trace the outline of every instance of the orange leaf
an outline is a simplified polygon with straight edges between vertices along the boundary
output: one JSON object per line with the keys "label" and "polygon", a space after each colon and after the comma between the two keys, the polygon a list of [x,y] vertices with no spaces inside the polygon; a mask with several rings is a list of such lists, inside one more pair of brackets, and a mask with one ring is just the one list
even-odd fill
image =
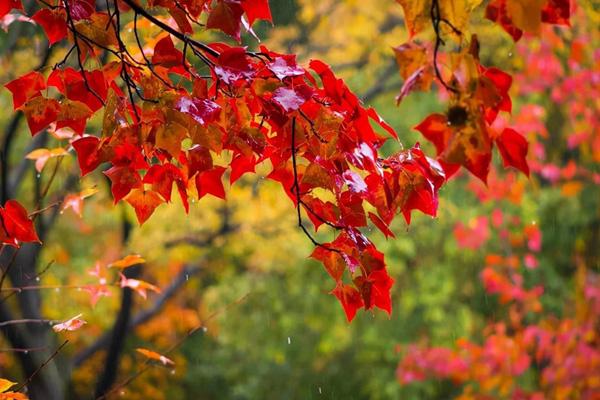
{"label": "orange leaf", "polygon": [[168,365],[172,365],[176,364],[170,359],[156,352],[147,349],[141,348],[136,348],[136,351],[141,354],[147,358],[151,360],[154,360],[159,362],[166,366]]}
{"label": "orange leaf", "polygon": [[133,255],[128,255],[125,257],[110,264],[109,267],[124,269],[131,266],[139,264],[144,263],[146,260],[141,257],[140,255],[136,254],[131,254]]}
{"label": "orange leaf", "polygon": [[126,201],[135,209],[136,215],[141,226],[153,213],[158,206],[163,203],[162,198],[156,192],[148,190],[148,191],[141,189],[135,189],[127,196]]}

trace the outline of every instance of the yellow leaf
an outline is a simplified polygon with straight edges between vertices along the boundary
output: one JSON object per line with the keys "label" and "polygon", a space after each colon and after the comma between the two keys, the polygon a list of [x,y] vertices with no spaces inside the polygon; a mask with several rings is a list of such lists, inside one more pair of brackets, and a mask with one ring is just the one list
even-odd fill
{"label": "yellow leaf", "polygon": [[[467,29],[467,25],[470,14],[481,2],[481,0],[440,0],[439,7],[440,5],[440,14],[441,18],[449,22],[456,29],[464,34]],[[439,25],[444,29],[449,28],[444,22]],[[448,32],[453,32],[451,28]]]}
{"label": "yellow leaf", "polygon": [[10,388],[15,385],[16,385],[16,383],[6,379],[0,378],[0,393],[4,393],[5,392]]}
{"label": "yellow leaf", "polygon": [[31,160],[35,160],[35,166],[37,171],[41,172],[49,158],[63,156],[69,153],[63,148],[57,148],[51,149],[41,148],[33,151],[27,154],[26,158]]}
{"label": "yellow leaf", "polygon": [[404,11],[405,21],[411,38],[431,25],[430,11],[431,9],[431,0],[396,0],[402,7]]}
{"label": "yellow leaf", "polygon": [[507,14],[509,15],[514,25],[523,31],[538,34],[540,33],[541,23],[541,11],[547,0],[506,0],[506,6]]}
{"label": "yellow leaf", "polygon": [[89,38],[100,45],[106,47],[118,47],[118,42],[114,27],[109,20],[113,17],[103,13],[94,13],[88,18],[79,20],[75,22],[75,29],[83,35]]}

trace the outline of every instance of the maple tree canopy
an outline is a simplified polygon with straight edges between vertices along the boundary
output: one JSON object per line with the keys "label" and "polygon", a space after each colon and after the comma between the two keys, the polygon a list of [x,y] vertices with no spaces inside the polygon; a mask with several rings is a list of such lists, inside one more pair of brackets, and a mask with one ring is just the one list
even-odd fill
{"label": "maple tree canopy", "polygon": [[[359,308],[391,311],[390,290],[394,280],[387,274],[384,256],[363,232],[370,220],[385,236],[394,236],[388,227],[395,216],[401,213],[409,224],[413,209],[435,217],[440,186],[462,166],[485,183],[495,144],[505,164],[528,174],[526,140],[511,127],[497,133],[490,127],[500,112],[511,112],[511,76],[497,68],[480,64],[477,37],[466,35],[469,13],[481,3],[476,0],[397,0],[404,9],[411,41],[394,49],[404,83],[398,101],[413,90],[427,90],[433,82],[449,94],[448,112],[429,116],[415,128],[436,147],[437,157],[427,157],[418,144],[385,158],[378,153],[385,140],[398,140],[398,134],[371,108],[367,107],[323,61],[312,60],[306,67],[298,64],[294,55],[279,54],[262,46],[256,52],[235,44],[205,43],[194,39],[195,30],[218,29],[239,42],[242,29],[249,31],[257,19],[272,21],[268,0],[115,0],[115,8],[100,9],[94,0],[42,0],[31,17],[45,32],[50,46],[68,42],[68,53],[47,75],[34,70],[5,85],[13,94],[14,108],[25,114],[32,136],[51,126],[55,132],[69,130],[73,135],[59,135],[77,154],[82,177],[100,167],[111,182],[114,201],[124,200],[134,208],[140,224],[147,220],[161,203],[170,202],[173,183],[187,211],[190,198],[199,199],[206,195],[225,198],[224,175],[231,184],[266,161],[273,167],[267,178],[278,181],[297,209],[298,223],[316,247],[311,256],[321,261],[336,284],[332,292],[340,301],[350,321]],[[495,0],[487,5],[486,16],[499,24],[517,41],[523,32],[538,33],[540,23],[568,24],[569,6],[568,0]],[[1,242],[17,246],[19,242],[38,240],[26,211],[12,199],[1,210]],[[338,233],[333,241],[320,244],[304,221],[309,220],[316,231],[325,227]],[[102,132],[86,133],[86,123],[97,113],[102,113]],[[0,4],[0,18],[13,9],[24,10],[20,0],[8,0]],[[457,42],[459,50],[450,55],[440,53],[445,41]],[[36,160],[62,155],[61,149],[29,155]],[[437,63],[442,56],[450,67],[442,70]],[[68,60],[75,59],[78,68],[66,66]],[[424,39],[433,31],[434,40]]]}

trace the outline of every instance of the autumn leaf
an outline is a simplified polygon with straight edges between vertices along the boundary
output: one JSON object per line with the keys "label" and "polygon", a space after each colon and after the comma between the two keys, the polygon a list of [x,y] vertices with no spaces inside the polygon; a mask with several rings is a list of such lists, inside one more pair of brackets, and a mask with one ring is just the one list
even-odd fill
{"label": "autumn leaf", "polygon": [[505,167],[510,166],[514,167],[522,171],[525,175],[529,176],[529,167],[526,158],[528,150],[528,144],[525,138],[520,134],[514,130],[509,128],[505,128],[496,140],[496,143],[499,149]]}
{"label": "autumn leaf", "polygon": [[0,378],[0,400],[28,400],[28,398],[25,394],[18,392],[8,391],[11,387],[17,384],[17,383],[6,379]]}
{"label": "autumn leaf", "polygon": [[30,99],[22,105],[19,109],[24,112],[32,136],[37,134],[53,122],[56,121],[60,111],[60,105],[58,100],[46,98],[41,96],[37,96]]}
{"label": "autumn leaf", "polygon": [[357,289],[349,285],[338,282],[337,286],[333,290],[331,293],[338,298],[345,312],[348,322],[351,322],[354,318],[358,309],[364,307],[364,303],[360,293]]}
{"label": "autumn leaf", "polygon": [[[310,96],[310,91],[297,91],[303,87],[293,89],[285,87],[281,87],[273,92],[273,100],[283,108],[287,112],[298,110],[302,106]],[[309,89],[305,85],[304,88]]]}
{"label": "autumn leaf", "polygon": [[296,64],[295,56],[281,56],[276,58],[267,64],[267,66],[275,75],[278,79],[283,80],[288,77],[301,76],[305,74],[305,70],[301,67]]}
{"label": "autumn leaf", "polygon": [[137,279],[127,278],[122,274],[120,274],[120,286],[123,288],[129,288],[136,291],[142,298],[147,299],[147,290],[157,293],[161,293],[161,289],[147,282]]}
{"label": "autumn leaf", "polygon": [[127,166],[113,166],[113,167],[103,172],[111,181],[111,190],[115,204],[134,189],[142,186],[142,179],[139,173],[135,170]]}
{"label": "autumn leaf", "polygon": [[136,351],[144,356],[150,360],[157,361],[164,365],[165,366],[171,365],[172,367],[175,363],[172,360],[154,351],[143,348],[136,348]]}
{"label": "autumn leaf", "polygon": [[63,148],[59,148],[49,149],[43,148],[34,150],[26,155],[25,158],[32,160],[35,160],[35,167],[38,172],[42,171],[47,161],[51,158],[64,156],[69,153]]}
{"label": "autumn leaf", "polygon": [[207,194],[210,194],[221,199],[225,199],[226,195],[222,180],[222,176],[227,168],[220,166],[214,166],[211,170],[205,171],[196,175],[195,182],[199,199],[203,197]]}
{"label": "autumn leaf", "polygon": [[18,383],[14,382],[1,378],[0,379],[0,393],[3,393],[7,391],[8,389],[17,384]]}
{"label": "autumn leaf", "polygon": [[139,223],[141,225],[151,216],[156,208],[163,203],[163,199],[156,192],[149,190],[145,190],[136,188],[129,193],[125,199],[134,209]]}
{"label": "autumn leaf", "polygon": [[0,17],[2,17],[7,14],[13,9],[19,10],[23,10],[23,6],[21,0],[6,0],[0,3]]}
{"label": "autumn leaf", "polygon": [[137,254],[132,254],[125,257],[110,264],[109,263],[109,267],[123,269],[127,268],[131,266],[143,263],[145,263],[146,260],[139,255]]}
{"label": "autumn leaf", "polygon": [[251,27],[256,20],[260,19],[268,21],[273,23],[269,4],[269,0],[241,0],[241,6],[245,13],[248,18],[248,22]]}
{"label": "autumn leaf", "polygon": [[35,229],[33,222],[29,217],[26,209],[19,203],[15,200],[8,200],[4,205],[4,207],[0,207],[0,222],[2,222],[2,229],[10,240],[3,242],[11,245],[15,245],[14,240],[22,242],[39,242],[41,243]]}
{"label": "autumn leaf", "polygon": [[86,136],[76,140],[71,143],[77,154],[78,161],[80,168],[82,177],[94,170],[101,164],[99,149],[101,142],[96,136]]}
{"label": "autumn leaf", "polygon": [[82,314],[79,314],[74,317],[61,323],[53,325],[52,327],[55,332],[70,331],[74,331],[79,329],[88,322],[81,318]]}
{"label": "autumn leaf", "polygon": [[50,9],[52,8],[43,8],[32,16],[33,20],[42,27],[48,39],[49,45],[51,45],[63,39],[67,36],[66,13],[64,9],[60,8]]}
{"label": "autumn leaf", "polygon": [[6,84],[5,87],[13,94],[13,104],[14,110],[18,109],[26,102],[30,99],[41,95],[41,90],[46,89],[46,84],[44,76],[40,73],[36,71],[32,71]]}
{"label": "autumn leaf", "polygon": [[234,0],[217,0],[213,8],[210,12],[208,19],[205,26],[210,29],[218,29],[239,41],[240,39],[241,18],[244,12],[244,10],[240,1]]}
{"label": "autumn leaf", "polygon": [[61,210],[63,212],[68,209],[72,209],[74,213],[78,215],[81,219],[83,210],[83,200],[89,197],[98,192],[97,188],[93,187],[93,188],[86,189],[78,193],[69,194],[64,198]]}

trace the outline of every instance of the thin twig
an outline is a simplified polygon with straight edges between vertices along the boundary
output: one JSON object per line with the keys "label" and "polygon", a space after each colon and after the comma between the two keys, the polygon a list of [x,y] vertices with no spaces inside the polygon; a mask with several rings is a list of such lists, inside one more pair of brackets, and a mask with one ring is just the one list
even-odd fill
{"label": "thin twig", "polygon": [[38,367],[24,382],[15,389],[15,391],[19,391],[21,390],[30,383],[37,374],[49,363],[56,357],[61,350],[69,341],[70,340],[65,340],[54,352],[51,356]]}

